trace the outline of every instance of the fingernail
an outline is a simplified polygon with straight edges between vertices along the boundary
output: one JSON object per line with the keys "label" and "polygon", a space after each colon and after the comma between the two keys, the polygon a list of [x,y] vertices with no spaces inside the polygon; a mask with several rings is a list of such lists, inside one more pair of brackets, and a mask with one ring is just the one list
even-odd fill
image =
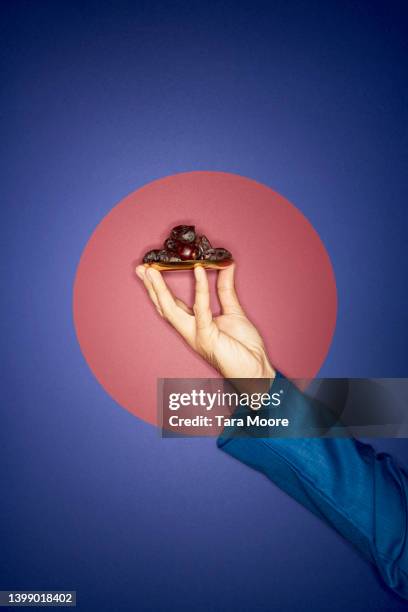
{"label": "fingernail", "polygon": [[146,271],[146,275],[149,280],[152,281],[153,279],[152,273],[151,269],[147,269]]}

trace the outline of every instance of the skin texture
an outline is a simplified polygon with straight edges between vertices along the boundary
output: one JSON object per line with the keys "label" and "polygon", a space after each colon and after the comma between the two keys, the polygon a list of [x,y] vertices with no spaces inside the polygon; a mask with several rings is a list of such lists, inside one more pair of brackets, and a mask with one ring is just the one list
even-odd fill
{"label": "skin texture", "polygon": [[195,284],[195,299],[193,310],[172,294],[159,271],[149,267],[141,265],[136,268],[136,274],[143,282],[148,294],[160,316],[173,326],[184,340],[225,378],[230,379],[267,379],[269,385],[274,380],[275,372],[268,358],[262,338],[255,326],[248,319],[239,302],[234,285],[235,263],[218,272],[217,291],[222,311],[222,315],[214,317],[210,308],[210,297],[208,279],[205,269],[199,265],[194,268]]}

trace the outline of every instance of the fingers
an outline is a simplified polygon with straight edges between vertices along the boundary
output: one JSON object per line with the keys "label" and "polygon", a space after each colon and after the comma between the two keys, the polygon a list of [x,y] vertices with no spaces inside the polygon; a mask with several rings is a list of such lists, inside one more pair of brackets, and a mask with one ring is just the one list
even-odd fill
{"label": "fingers", "polygon": [[239,302],[235,289],[234,282],[235,264],[233,263],[227,267],[223,269],[218,273],[217,286],[218,297],[224,314],[245,314]]}
{"label": "fingers", "polygon": [[193,310],[184,302],[180,299],[176,297],[174,298],[177,305],[178,306],[183,310],[190,315],[193,315]]}
{"label": "fingers", "polygon": [[203,342],[210,338],[210,333],[215,327],[210,306],[210,296],[207,276],[205,270],[201,266],[197,266],[194,270],[196,283],[195,290],[195,300],[193,311],[182,301],[172,295],[159,271],[139,265],[136,269],[136,273],[143,281],[146,288],[152,301],[156,307],[160,315],[170,322],[183,337],[193,346],[194,342],[195,330],[200,335]]}
{"label": "fingers", "polygon": [[[187,340],[191,343],[194,327],[194,318],[177,304],[175,299],[166,284],[160,272],[151,268],[146,268],[139,266],[136,273],[143,281],[153,302],[156,306],[160,314]],[[178,300],[179,304],[182,300]]]}
{"label": "fingers", "polygon": [[164,316],[171,322],[177,314],[178,308],[175,302],[174,298],[166,284],[160,272],[157,270],[149,268],[146,272],[146,275],[152,286],[159,304]]}
{"label": "fingers", "polygon": [[[158,310],[160,315],[163,316],[163,312],[162,312],[155,292],[153,286],[151,282],[148,278],[146,274],[147,269],[144,265],[139,265],[136,269],[136,273],[138,277],[142,280],[147,290],[152,301]],[[193,315],[192,309],[180,299],[176,297],[173,297],[177,305],[188,314]]]}
{"label": "fingers", "polygon": [[195,282],[196,280],[195,289],[195,301],[193,309],[196,319],[197,330],[205,330],[211,326],[212,322],[212,313],[210,307],[210,297],[208,279],[205,271],[202,266],[197,266],[194,268]]}
{"label": "fingers", "polygon": [[155,306],[159,314],[163,317],[163,313],[152,285],[146,274],[146,269],[143,265],[139,265],[136,269],[136,273],[138,277],[142,280],[151,300]]}

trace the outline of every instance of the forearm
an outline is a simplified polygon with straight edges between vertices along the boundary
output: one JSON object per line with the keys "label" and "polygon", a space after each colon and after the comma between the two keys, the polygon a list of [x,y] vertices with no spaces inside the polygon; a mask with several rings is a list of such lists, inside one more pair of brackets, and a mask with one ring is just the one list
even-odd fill
{"label": "forearm", "polygon": [[[390,456],[382,453],[376,453],[372,447],[352,439],[304,438],[287,439],[247,437],[235,437],[225,432],[218,439],[218,446],[233,456],[262,472],[282,489],[310,510],[330,524],[361,551],[365,557],[375,563],[387,585],[403,597],[408,598],[408,550],[407,533],[408,481],[407,473],[396,464]],[[285,379],[279,379],[272,385],[271,392],[278,386],[286,385],[286,405],[289,401],[292,414],[298,411],[304,414],[311,410],[310,401]]]}

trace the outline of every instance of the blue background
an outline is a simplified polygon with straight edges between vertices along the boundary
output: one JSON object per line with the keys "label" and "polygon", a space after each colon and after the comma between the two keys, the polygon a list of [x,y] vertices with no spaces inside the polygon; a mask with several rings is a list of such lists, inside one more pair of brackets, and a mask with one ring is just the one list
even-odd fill
{"label": "blue background", "polygon": [[[119,408],[104,392],[87,368],[75,338],[71,309],[73,280],[81,252],[99,220],[125,195],[155,178],[183,171],[218,170],[241,174],[267,184],[295,203],[317,229],[332,259],[338,282],[339,314],[335,338],[321,375],[370,377],[407,376],[407,194],[408,3],[394,1],[157,2],[15,1],[1,2],[2,137],[0,142],[3,165],[1,184],[2,358],[0,533],[0,589],[77,589],[80,610],[196,611],[303,610],[403,610],[407,604],[383,588],[371,567],[343,540],[260,475],[217,450],[213,440],[161,440],[156,430]],[[377,448],[392,450],[402,461],[408,461],[407,441],[376,441]]]}

